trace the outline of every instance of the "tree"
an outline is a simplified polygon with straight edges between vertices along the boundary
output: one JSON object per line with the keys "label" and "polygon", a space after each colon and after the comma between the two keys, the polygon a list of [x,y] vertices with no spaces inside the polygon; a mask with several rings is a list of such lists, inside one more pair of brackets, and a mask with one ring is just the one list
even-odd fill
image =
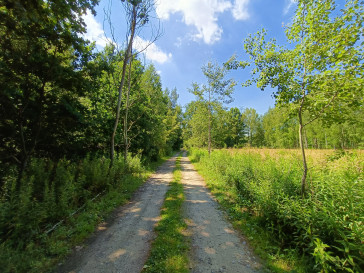
{"label": "tree", "polygon": [[242,114],[238,108],[234,107],[227,111],[225,115],[225,119],[226,129],[224,130],[227,134],[224,141],[227,147],[237,147],[245,142],[245,130],[246,126],[243,119],[243,115]]}
{"label": "tree", "polygon": [[295,148],[299,147],[299,142],[297,134],[298,124],[297,117],[289,115],[289,109],[286,107],[276,107],[274,108],[270,108],[264,115],[262,119],[263,126],[264,132],[264,139],[265,143],[268,147],[277,148]]}
{"label": "tree", "polygon": [[[90,63],[97,72],[93,74],[93,88],[89,90],[87,96],[84,100],[89,110],[88,119],[90,123],[87,129],[87,136],[89,145],[93,145],[97,150],[110,151],[110,132],[112,131],[115,119],[115,108],[118,98],[118,89],[121,78],[123,62],[123,54],[116,54],[115,45],[110,43],[101,52],[96,54],[94,61]],[[135,107],[135,103],[140,103],[140,80],[145,69],[139,59],[135,58],[133,62],[129,62],[126,73],[128,75],[121,101],[121,105],[128,105],[128,109]],[[127,127],[119,125],[115,137],[115,150],[119,150],[126,145],[130,149],[130,138],[125,136],[125,132],[128,134],[135,122],[128,122]],[[129,111],[126,111],[126,107],[120,108],[120,120],[124,125],[128,119],[136,117],[133,112],[131,117]],[[126,91],[130,86],[131,92]]]}
{"label": "tree", "polygon": [[234,90],[234,86],[236,85],[235,81],[231,79],[225,79],[228,71],[226,67],[220,67],[215,63],[208,62],[208,64],[202,67],[203,73],[207,79],[207,85],[203,85],[201,86],[194,82],[191,90],[190,88],[190,92],[197,96],[199,100],[207,104],[208,114],[208,147],[209,155],[211,152],[211,141],[212,121],[212,117],[214,108],[219,104],[224,103],[230,103],[232,99],[231,95]]}
{"label": "tree", "polygon": [[183,126],[183,133],[184,145],[188,147],[206,147],[208,144],[208,116],[209,118],[207,103],[198,99],[197,101],[193,101],[188,104],[184,113]]}
{"label": "tree", "polygon": [[93,7],[99,1],[93,0],[72,1],[72,5],[61,0],[33,1],[1,1],[0,8],[1,21],[0,26],[0,100],[1,132],[3,136],[0,146],[1,162],[17,163],[19,167],[19,172],[16,189],[20,187],[20,180],[30,158],[34,155],[44,155],[54,157],[60,157],[62,153],[69,152],[83,141],[80,136],[84,126],[83,113],[84,109],[79,100],[89,85],[89,81],[85,67],[91,56],[92,47],[79,35],[85,32],[82,16],[88,9],[94,12]]}
{"label": "tree", "polygon": [[168,89],[165,90],[164,94],[166,98],[167,102],[167,107],[168,105],[166,116],[164,121],[166,125],[167,131],[167,138],[166,143],[168,148],[172,150],[179,150],[182,144],[182,111],[181,107],[177,103],[179,96],[175,87],[170,93]]}
{"label": "tree", "polygon": [[[116,107],[115,120],[111,136],[111,144],[110,151],[111,165],[113,164],[115,144],[115,139],[120,117],[122,95],[124,87],[127,68],[128,64],[131,66],[132,61],[140,52],[133,52],[133,43],[135,38],[150,20],[150,15],[154,8],[154,0],[122,0],[126,14],[127,22],[127,30],[126,38],[127,42],[125,48],[120,82],[118,90],[118,99]],[[126,87],[126,97],[125,107],[124,126],[123,132],[124,136],[124,160],[126,163],[129,144],[127,132],[128,130],[128,116],[129,98],[131,86]],[[159,29],[152,39],[148,46],[154,42],[160,36]],[[114,32],[110,20],[109,20],[110,26],[113,34]],[[114,43],[117,44],[115,37],[113,36]],[[116,54],[120,54],[119,50]],[[110,19],[110,13],[108,15]]]}
{"label": "tree", "polygon": [[[278,89],[274,94],[277,105],[289,105],[291,112],[297,114],[299,126],[299,140],[302,154],[303,172],[301,183],[301,194],[305,195],[306,179],[308,171],[304,143],[304,127],[321,117],[325,122],[341,121],[349,117],[348,110],[354,107],[359,107],[363,101],[363,85],[364,81],[363,72],[363,43],[361,39],[363,31],[364,12],[359,0],[347,1],[345,7],[338,12],[334,0],[299,0],[297,9],[292,24],[287,27],[286,35],[290,46],[286,48],[277,46],[275,39],[266,42],[266,30],[260,31],[254,36],[250,35],[245,41],[244,45],[246,53],[250,56],[250,62],[244,61],[238,62],[234,57],[225,64],[230,68],[246,67],[250,65],[256,66],[252,71],[253,78],[242,85],[247,86],[254,83],[263,90],[268,86]],[[310,114],[306,120],[303,115],[306,110]]]}
{"label": "tree", "polygon": [[262,122],[261,118],[254,108],[247,108],[243,111],[242,115],[243,117],[243,121],[246,126],[247,133],[248,137],[248,144],[251,146],[262,146],[262,145],[264,141],[264,134],[262,126]]}

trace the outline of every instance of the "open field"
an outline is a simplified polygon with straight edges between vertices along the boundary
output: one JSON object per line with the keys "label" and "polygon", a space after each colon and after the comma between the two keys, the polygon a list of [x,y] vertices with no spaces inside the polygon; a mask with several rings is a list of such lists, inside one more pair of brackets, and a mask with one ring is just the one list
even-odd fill
{"label": "open field", "polygon": [[[234,224],[242,228],[256,246],[261,255],[268,260],[269,266],[277,272],[286,272],[292,270],[315,272],[317,271],[328,272],[338,271],[343,272],[362,272],[363,264],[363,254],[364,230],[363,226],[364,212],[364,183],[363,179],[364,159],[364,151],[307,150],[309,170],[306,196],[302,198],[300,194],[300,187],[302,170],[299,150],[245,149],[214,150],[209,158],[207,151],[191,149],[190,156],[197,168],[206,179],[210,188],[222,205],[227,209]],[[260,237],[261,243],[253,242]]]}

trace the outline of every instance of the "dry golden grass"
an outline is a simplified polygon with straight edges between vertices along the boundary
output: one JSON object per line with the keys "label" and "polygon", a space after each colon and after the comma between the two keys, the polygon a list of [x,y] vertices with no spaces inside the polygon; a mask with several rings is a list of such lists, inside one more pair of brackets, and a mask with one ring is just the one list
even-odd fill
{"label": "dry golden grass", "polygon": [[[233,148],[231,149],[222,149],[227,151],[232,154],[259,154],[263,159],[268,157],[279,160],[278,159],[284,158],[301,161],[302,157],[301,149],[281,149],[259,148],[241,148],[237,149]],[[327,163],[329,158],[335,154],[339,150],[329,149],[305,149],[306,156],[308,163],[311,167],[317,168],[324,167]],[[357,154],[357,158],[359,159],[359,163],[364,161],[364,150],[346,150],[346,152],[351,153],[353,152]]]}

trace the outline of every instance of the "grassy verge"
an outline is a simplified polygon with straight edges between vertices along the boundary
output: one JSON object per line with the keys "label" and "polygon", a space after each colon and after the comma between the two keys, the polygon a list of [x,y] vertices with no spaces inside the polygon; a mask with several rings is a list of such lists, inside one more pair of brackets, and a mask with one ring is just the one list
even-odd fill
{"label": "grassy verge", "polygon": [[253,246],[257,254],[265,260],[268,268],[275,272],[363,272],[363,230],[362,220],[364,215],[363,190],[363,154],[356,151],[326,155],[325,160],[318,161],[313,157],[309,158],[311,167],[308,179],[308,190],[305,198],[300,197],[300,180],[302,171],[300,160],[290,151],[276,151],[274,155],[261,154],[262,150],[258,152],[234,151],[214,151],[209,157],[206,151],[200,150],[192,150],[191,160],[205,180],[214,195],[228,213],[232,223],[243,232]]}
{"label": "grassy verge", "polygon": [[279,240],[268,231],[260,226],[260,220],[256,217],[250,214],[236,202],[235,193],[232,189],[216,182],[217,177],[202,165],[198,163],[194,163],[194,165],[199,174],[205,179],[207,186],[215,197],[223,209],[227,212],[230,223],[238,230],[242,232],[251,246],[253,247],[254,251],[264,262],[265,267],[273,272],[280,273],[292,272],[299,273],[309,272],[305,270],[305,262],[295,249],[289,249],[281,250]]}
{"label": "grassy verge", "polygon": [[176,273],[181,272],[188,272],[188,262],[187,253],[189,248],[185,237],[182,233],[187,227],[180,210],[184,200],[183,186],[180,182],[181,176],[180,157],[177,157],[176,167],[173,174],[174,178],[166,195],[165,201],[162,210],[161,219],[156,228],[157,236],[156,240],[153,242],[150,256],[145,265],[143,272],[156,272],[160,273],[165,272],[172,272]]}
{"label": "grassy verge", "polygon": [[[105,186],[105,191],[93,200],[87,200],[81,210],[72,216],[60,218],[65,220],[55,229],[51,232],[46,232],[54,223],[45,229],[41,229],[35,224],[32,233],[32,238],[23,242],[19,240],[7,239],[0,243],[0,271],[5,273],[10,272],[18,273],[22,272],[39,273],[49,271],[69,254],[72,248],[82,244],[95,230],[99,223],[103,222],[115,208],[126,203],[135,191],[145,182],[158,166],[162,164],[167,158],[163,158],[156,163],[145,168],[141,167],[126,173],[115,174],[115,179],[118,179],[113,184],[109,183]],[[97,175],[93,173],[89,175],[90,179],[97,179],[101,181],[110,178],[100,171]],[[39,213],[46,213],[47,209],[46,205],[38,205],[33,198],[33,207],[38,208]],[[4,208],[10,202],[1,204]],[[33,211],[29,210],[29,215],[33,215]],[[95,170],[98,165],[92,165]]]}

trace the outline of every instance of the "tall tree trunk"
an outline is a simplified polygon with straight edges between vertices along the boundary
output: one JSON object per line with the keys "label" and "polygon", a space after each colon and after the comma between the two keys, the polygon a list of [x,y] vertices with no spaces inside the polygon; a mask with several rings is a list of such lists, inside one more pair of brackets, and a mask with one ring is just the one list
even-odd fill
{"label": "tall tree trunk", "polygon": [[[302,97],[300,104],[299,111],[298,109],[299,125],[299,137],[301,150],[302,154],[303,168],[303,172],[301,182],[301,196],[303,197],[305,196],[306,184],[307,172],[308,172],[304,143],[304,127],[302,113],[303,115],[303,108],[305,100],[306,94],[305,86],[306,78],[306,59],[305,52],[303,49],[303,71],[301,87]],[[302,28],[301,35],[301,44],[305,49],[304,39],[305,33],[303,29],[305,28]],[[306,9],[306,4],[307,3],[303,2],[304,7],[302,10],[302,17],[300,18],[304,18]],[[306,146],[307,144],[307,140],[305,137],[306,141]]]}
{"label": "tall tree trunk", "polygon": [[299,137],[301,150],[302,154],[303,166],[303,173],[301,181],[301,195],[304,196],[305,194],[306,183],[307,173],[308,169],[307,164],[305,152],[303,135],[304,131],[304,128],[302,118],[302,105],[299,110]]}
{"label": "tall tree trunk", "polygon": [[131,33],[128,44],[127,49],[125,53],[125,57],[123,63],[122,72],[122,76],[118,91],[119,92],[117,105],[115,122],[114,124],[113,131],[111,137],[111,142],[110,157],[111,161],[110,164],[110,168],[113,164],[114,160],[115,138],[116,133],[119,121],[120,115],[121,102],[123,86],[124,86],[126,69],[131,53],[132,45],[135,33],[136,19],[136,8],[137,7],[133,6],[133,11],[131,27]]}
{"label": "tall tree trunk", "polygon": [[129,76],[128,88],[126,96],[125,109],[124,122],[124,126],[123,130],[124,134],[124,162],[126,165],[127,161],[128,149],[129,145],[128,136],[128,116],[129,104],[129,100],[131,85],[131,79],[132,61],[132,56],[130,57],[129,70]]}
{"label": "tall tree trunk", "polygon": [[342,145],[341,143],[342,149],[345,149],[345,143],[344,130],[342,125],[341,129],[342,139]]}
{"label": "tall tree trunk", "polygon": [[208,151],[210,157],[211,151],[211,122],[212,124],[211,120],[212,118],[211,101],[211,91],[209,91],[209,100],[208,107],[209,115],[208,132]]}

